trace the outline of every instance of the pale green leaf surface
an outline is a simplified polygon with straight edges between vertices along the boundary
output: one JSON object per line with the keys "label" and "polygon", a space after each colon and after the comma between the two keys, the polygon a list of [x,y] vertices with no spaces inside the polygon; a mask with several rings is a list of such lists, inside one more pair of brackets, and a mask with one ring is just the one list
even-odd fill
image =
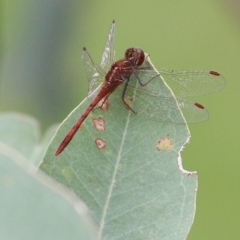
{"label": "pale green leaf surface", "polygon": [[0,142],[2,142],[16,150],[20,152],[25,158],[31,159],[37,145],[40,140],[40,132],[39,125],[37,121],[31,117],[20,113],[8,112],[10,113],[4,113],[0,114]]}
{"label": "pale green leaf surface", "polygon": [[[87,205],[99,226],[98,239],[185,239],[189,231],[194,218],[197,181],[196,173],[190,173],[182,169],[179,153],[183,146],[189,138],[189,130],[185,124],[177,124],[166,122],[153,121],[139,117],[124,107],[120,99],[122,91],[114,91],[109,98],[109,110],[95,109],[88,117],[69,145],[57,158],[53,155],[63,138],[91,101],[88,97],[73,111],[61,125],[46,154],[41,168],[58,181],[72,189]],[[160,88],[168,97],[173,94],[160,78],[158,81],[152,81],[156,88]],[[104,130],[97,130],[93,122],[100,118],[104,121]],[[96,144],[96,139],[102,139],[106,145],[101,150]],[[158,146],[159,140],[163,145]],[[178,117],[182,117],[180,111]],[[143,110],[147,107],[143,105]]]}
{"label": "pale green leaf surface", "polygon": [[1,182],[0,187],[1,191],[0,198],[0,227],[1,239],[60,239],[94,239],[93,234],[94,230],[92,222],[89,226],[90,218],[86,206],[71,192],[42,173],[40,171],[36,173],[36,167],[30,163],[33,157],[35,149],[39,148],[38,141],[40,137],[37,123],[33,118],[23,115],[14,113],[0,114],[0,172]]}
{"label": "pale green leaf surface", "polygon": [[57,125],[53,125],[53,126],[49,128],[43,137],[43,139],[41,139],[39,123],[32,117],[27,115],[11,112],[7,112],[9,113],[4,113],[0,114],[0,142],[2,142],[14,149],[20,152],[26,158],[30,161],[37,167],[41,162],[49,143],[57,128]]}

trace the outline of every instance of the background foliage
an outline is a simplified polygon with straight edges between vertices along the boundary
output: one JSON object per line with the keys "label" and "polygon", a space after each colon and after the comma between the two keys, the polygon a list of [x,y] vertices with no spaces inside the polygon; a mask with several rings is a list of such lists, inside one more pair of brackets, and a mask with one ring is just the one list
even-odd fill
{"label": "background foliage", "polygon": [[150,53],[152,62],[159,68],[180,69],[202,69],[219,71],[226,79],[227,85],[224,91],[196,100],[208,108],[211,117],[207,123],[190,125],[192,136],[190,144],[183,152],[184,167],[189,171],[198,170],[199,186],[197,198],[197,210],[194,224],[188,239],[239,239],[240,234],[239,223],[240,214],[239,203],[240,198],[239,185],[240,179],[238,171],[240,166],[238,149],[239,141],[239,106],[240,46],[239,5],[233,1],[214,0],[192,1],[131,1],[102,1],[24,0],[20,2],[11,0],[0,2],[1,15],[0,24],[1,37],[0,44],[1,49],[0,90],[0,107],[1,111],[15,110],[32,115],[40,120],[44,130],[53,123],[62,121],[71,110],[83,99],[87,92],[87,83],[81,59],[81,47],[86,46],[96,61],[100,58],[111,21],[115,19],[117,23],[115,43],[116,47],[116,59],[121,58],[125,49],[131,46],[137,46]]}

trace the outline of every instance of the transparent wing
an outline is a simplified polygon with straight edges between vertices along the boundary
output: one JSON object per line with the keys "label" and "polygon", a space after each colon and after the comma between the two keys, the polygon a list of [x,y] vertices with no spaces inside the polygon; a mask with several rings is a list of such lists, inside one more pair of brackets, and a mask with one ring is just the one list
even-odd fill
{"label": "transparent wing", "polygon": [[[175,70],[158,70],[159,74],[163,77],[164,80],[172,90],[176,96],[180,97],[184,97],[199,96],[219,91],[221,89],[225,86],[225,80],[223,76],[218,73],[214,71],[204,71],[198,70],[194,71],[182,70],[181,71]],[[140,67],[136,70],[136,74],[144,75],[143,84],[150,80],[154,81],[157,76],[158,76],[156,70],[152,69],[151,66]],[[161,89],[159,94],[158,89],[154,88],[152,94],[161,95]]]}
{"label": "transparent wing", "polygon": [[[184,123],[186,119],[187,123],[191,123],[205,121],[209,118],[208,112],[204,107],[199,104],[184,100],[176,96],[174,91],[169,86],[163,78],[162,74],[160,75],[158,71],[154,68],[149,58],[142,67],[137,69],[132,75],[128,83],[124,97],[125,102],[135,111],[137,115],[149,119],[159,121],[165,121],[177,123]],[[118,90],[121,91],[120,96],[124,89],[126,83],[123,83]],[[122,103],[111,103],[111,104],[122,107]],[[193,75],[188,70],[187,74],[188,76]],[[206,77],[206,75],[208,76],[207,72],[204,72]],[[141,86],[140,82],[146,86]],[[198,75],[203,75],[201,74],[195,74]],[[201,84],[204,86],[204,83]]]}
{"label": "transparent wing", "polygon": [[182,123],[186,122],[191,123],[206,121],[209,117],[208,111],[204,108],[199,108],[195,103],[180,99],[169,98],[165,97],[155,97],[151,95],[145,94],[146,92],[141,94],[137,93],[134,98],[133,110],[137,113],[136,114],[147,119],[164,122]]}
{"label": "transparent wing", "polygon": [[115,21],[113,21],[111,26],[110,29],[107,40],[102,56],[101,62],[100,65],[105,71],[106,73],[110,68],[110,67],[114,61],[115,54],[114,47],[114,41],[115,25]]}
{"label": "transparent wing", "polygon": [[85,70],[89,84],[89,88],[88,95],[90,95],[102,82],[106,74],[113,62],[115,53],[114,50],[114,39],[115,25],[115,21],[113,21],[110,29],[105,47],[103,52],[101,61],[100,66],[94,62],[90,55],[86,49],[87,48],[83,48],[82,57],[83,62],[84,64]]}
{"label": "transparent wing", "polygon": [[[124,98],[125,102],[129,105],[138,116],[147,119],[164,122],[183,123],[187,122],[192,123],[206,121],[209,117],[208,111],[202,106],[198,104],[178,98],[174,97],[169,90],[164,87],[166,92],[169,92],[168,97],[166,93],[161,96],[152,95],[149,91],[144,90],[144,87],[140,86],[138,82],[134,79],[135,84],[135,88],[130,84],[127,88]],[[123,103],[119,101],[117,102],[111,102],[111,105],[118,107],[122,107]],[[121,85],[117,91],[123,91],[124,85]]]}
{"label": "transparent wing", "polygon": [[86,49],[87,48],[83,48],[82,55],[82,57],[86,74],[89,85],[89,89],[88,94],[89,95],[96,89],[103,80],[105,75],[104,71],[99,65],[95,64],[95,63]]}
{"label": "transparent wing", "polygon": [[185,97],[198,96],[205,95],[211,93],[216,92],[224,88],[225,84],[225,80],[223,76],[218,73],[214,71],[203,71],[199,70],[193,71],[170,71],[164,70],[160,72],[164,79],[173,91],[178,96]]}

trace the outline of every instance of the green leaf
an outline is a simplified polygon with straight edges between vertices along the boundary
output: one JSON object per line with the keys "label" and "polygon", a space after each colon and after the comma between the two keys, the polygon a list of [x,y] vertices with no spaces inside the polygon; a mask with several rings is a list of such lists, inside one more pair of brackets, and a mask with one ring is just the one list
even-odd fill
{"label": "green leaf", "polygon": [[94,239],[94,228],[87,209],[83,202],[71,192],[67,189],[54,181],[40,171],[36,173],[37,169],[31,162],[36,163],[40,156],[46,150],[46,142],[49,142],[53,132],[52,128],[46,135],[42,144],[39,144],[39,130],[38,123],[32,118],[25,115],[13,113],[0,114],[0,175],[1,179],[0,210],[0,230],[2,239],[30,239]]}
{"label": "green leaf", "polygon": [[0,142],[4,143],[7,147],[11,147],[19,152],[26,158],[36,166],[37,166],[41,163],[46,150],[50,141],[52,137],[56,131],[58,125],[54,125],[48,129],[40,143],[40,129],[39,124],[34,118],[27,115],[11,112],[7,112],[9,113],[4,113],[0,114]]}
{"label": "green leaf", "polygon": [[[176,124],[168,122],[153,121],[138,116],[124,106],[121,101],[121,91],[117,90],[110,95],[107,109],[98,108],[91,112],[70,144],[58,157],[54,156],[55,151],[66,134],[90,103],[90,99],[86,98],[77,108],[73,110],[62,124],[50,145],[40,168],[58,181],[72,189],[86,204],[99,226],[97,238],[118,239],[185,239],[189,231],[194,218],[197,181],[196,173],[191,173],[183,170],[180,156],[180,152],[190,135],[186,124]],[[152,82],[151,88],[161,89],[165,96],[175,96],[161,78]],[[142,108],[148,111],[149,103],[154,98],[150,98],[146,100],[146,106],[142,101]],[[129,95],[130,103],[134,107],[137,102],[132,102],[131,97],[136,97],[132,91],[133,96]],[[178,118],[182,118],[182,114],[179,109]],[[133,77],[132,81],[138,82]],[[170,117],[172,113],[170,108]],[[176,105],[175,113],[178,106]]]}
{"label": "green leaf", "polygon": [[39,141],[40,133],[39,125],[37,121],[31,117],[26,115],[12,112],[4,113],[0,114],[0,142],[1,142],[21,153],[25,158],[31,159],[37,146]]}

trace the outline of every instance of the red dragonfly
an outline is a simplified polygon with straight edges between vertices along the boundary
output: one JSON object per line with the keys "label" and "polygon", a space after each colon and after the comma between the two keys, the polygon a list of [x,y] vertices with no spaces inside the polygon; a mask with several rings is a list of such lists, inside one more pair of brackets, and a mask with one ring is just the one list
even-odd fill
{"label": "red dragonfly", "polygon": [[[100,66],[94,63],[86,48],[83,48],[83,52],[82,56],[89,81],[89,96],[96,90],[96,88],[102,82],[100,90],[91,103],[67,134],[59,146],[55,154],[57,156],[64,150],[89,114],[101,100],[106,101],[110,94],[118,87],[122,92],[121,99],[124,104],[129,110],[138,115],[150,119],[161,121],[166,121],[179,123],[204,121],[208,119],[208,111],[200,104],[187,101],[178,97],[185,97],[202,95],[217,91],[225,86],[225,80],[217,71],[175,71],[163,70],[157,71],[150,63],[149,57],[139,48],[127,48],[124,58],[118,61],[114,62],[114,41],[115,22],[113,21],[108,37],[106,45],[103,54]],[[126,100],[126,96],[134,96],[134,107]],[[166,86],[170,86],[170,91],[163,90],[163,85],[166,90]],[[182,115],[183,111],[184,119]]]}

